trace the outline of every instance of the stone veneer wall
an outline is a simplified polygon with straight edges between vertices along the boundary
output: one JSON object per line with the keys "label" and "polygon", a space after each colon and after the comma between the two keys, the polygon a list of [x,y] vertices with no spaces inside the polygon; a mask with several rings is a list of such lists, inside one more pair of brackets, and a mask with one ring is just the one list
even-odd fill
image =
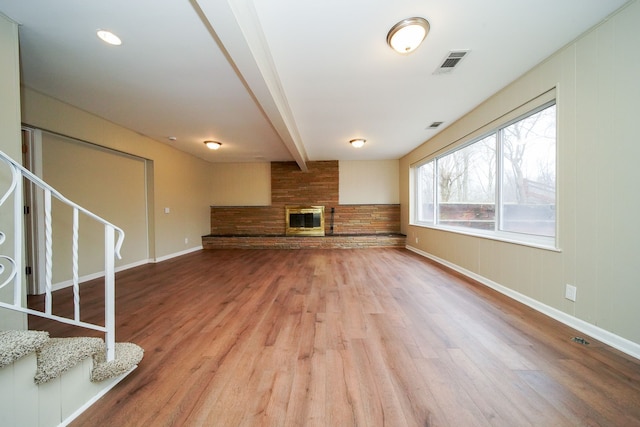
{"label": "stone veneer wall", "polygon": [[305,172],[301,171],[295,162],[271,162],[271,179],[272,205],[261,207],[211,207],[211,234],[216,236],[247,235],[252,236],[267,235],[272,236],[285,234],[285,205],[316,205],[325,206],[325,233],[330,235],[331,217],[331,208],[334,208],[334,234],[389,234],[400,233],[400,205],[339,205],[339,178],[338,161],[308,162],[309,171]]}

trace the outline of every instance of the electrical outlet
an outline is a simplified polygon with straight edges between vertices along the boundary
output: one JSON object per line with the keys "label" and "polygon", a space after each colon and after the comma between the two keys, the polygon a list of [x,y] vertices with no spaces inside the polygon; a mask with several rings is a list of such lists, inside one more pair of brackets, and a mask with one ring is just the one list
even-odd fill
{"label": "electrical outlet", "polygon": [[576,300],[577,289],[576,287],[569,284],[566,284],[565,291],[565,298],[567,299],[575,302]]}
{"label": "electrical outlet", "polygon": [[184,240],[185,245],[186,244],[188,244],[188,240],[190,239],[186,238]]}
{"label": "electrical outlet", "polygon": [[417,237],[415,237],[415,243],[418,243],[419,242],[419,238]]}

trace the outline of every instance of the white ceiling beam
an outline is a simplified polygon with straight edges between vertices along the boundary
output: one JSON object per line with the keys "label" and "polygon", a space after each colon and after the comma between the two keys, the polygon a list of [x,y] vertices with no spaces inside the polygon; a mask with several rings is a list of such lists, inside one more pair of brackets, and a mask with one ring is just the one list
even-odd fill
{"label": "white ceiling beam", "polygon": [[278,134],[301,170],[306,171],[308,158],[287,99],[285,95],[253,4],[251,0],[190,0],[193,6],[199,14],[249,92]]}

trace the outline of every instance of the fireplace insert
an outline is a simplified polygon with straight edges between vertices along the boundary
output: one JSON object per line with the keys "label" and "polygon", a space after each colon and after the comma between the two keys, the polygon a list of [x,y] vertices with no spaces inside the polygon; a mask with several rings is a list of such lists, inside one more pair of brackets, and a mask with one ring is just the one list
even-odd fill
{"label": "fireplace insert", "polygon": [[286,206],[285,211],[286,231],[286,235],[313,236],[324,236],[324,206]]}

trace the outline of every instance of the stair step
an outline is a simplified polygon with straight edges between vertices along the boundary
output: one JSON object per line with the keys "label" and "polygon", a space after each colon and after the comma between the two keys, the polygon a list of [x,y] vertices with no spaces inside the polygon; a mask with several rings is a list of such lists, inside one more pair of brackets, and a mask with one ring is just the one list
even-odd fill
{"label": "stair step", "polygon": [[125,374],[134,369],[143,358],[144,350],[136,344],[130,343],[115,343],[115,360],[106,362],[106,345],[101,338],[82,337],[66,338],[50,338],[47,331],[25,331],[0,331],[0,368],[10,365],[21,358],[32,353],[36,352],[36,372],[34,378],[35,384],[40,385],[60,376],[89,357],[93,357],[93,364],[90,381],[99,382]]}
{"label": "stair step", "polygon": [[58,377],[85,359],[90,357],[99,352],[104,351],[104,342],[101,338],[83,337],[76,337],[72,338],[51,338],[37,353],[37,370],[34,379],[36,384],[42,384],[53,379]]}
{"label": "stair step", "polygon": [[34,352],[42,348],[49,339],[49,333],[42,331],[32,331],[26,330],[22,331],[14,330],[8,331],[0,331],[0,368],[7,366],[26,355]]}
{"label": "stair step", "polygon": [[125,373],[136,367],[143,357],[145,351],[139,346],[132,343],[115,343],[115,360],[108,362],[106,360],[105,350],[93,355],[94,365],[91,376],[91,381],[96,382],[102,381]]}
{"label": "stair step", "polygon": [[[101,338],[49,338],[49,333],[42,331],[0,331],[0,421],[0,425],[31,426],[51,426],[66,425],[125,378],[128,374],[136,368],[144,353],[143,349],[132,343],[116,343],[114,348],[116,359],[106,363],[106,346]],[[24,402],[30,402],[35,405],[24,411]]]}

